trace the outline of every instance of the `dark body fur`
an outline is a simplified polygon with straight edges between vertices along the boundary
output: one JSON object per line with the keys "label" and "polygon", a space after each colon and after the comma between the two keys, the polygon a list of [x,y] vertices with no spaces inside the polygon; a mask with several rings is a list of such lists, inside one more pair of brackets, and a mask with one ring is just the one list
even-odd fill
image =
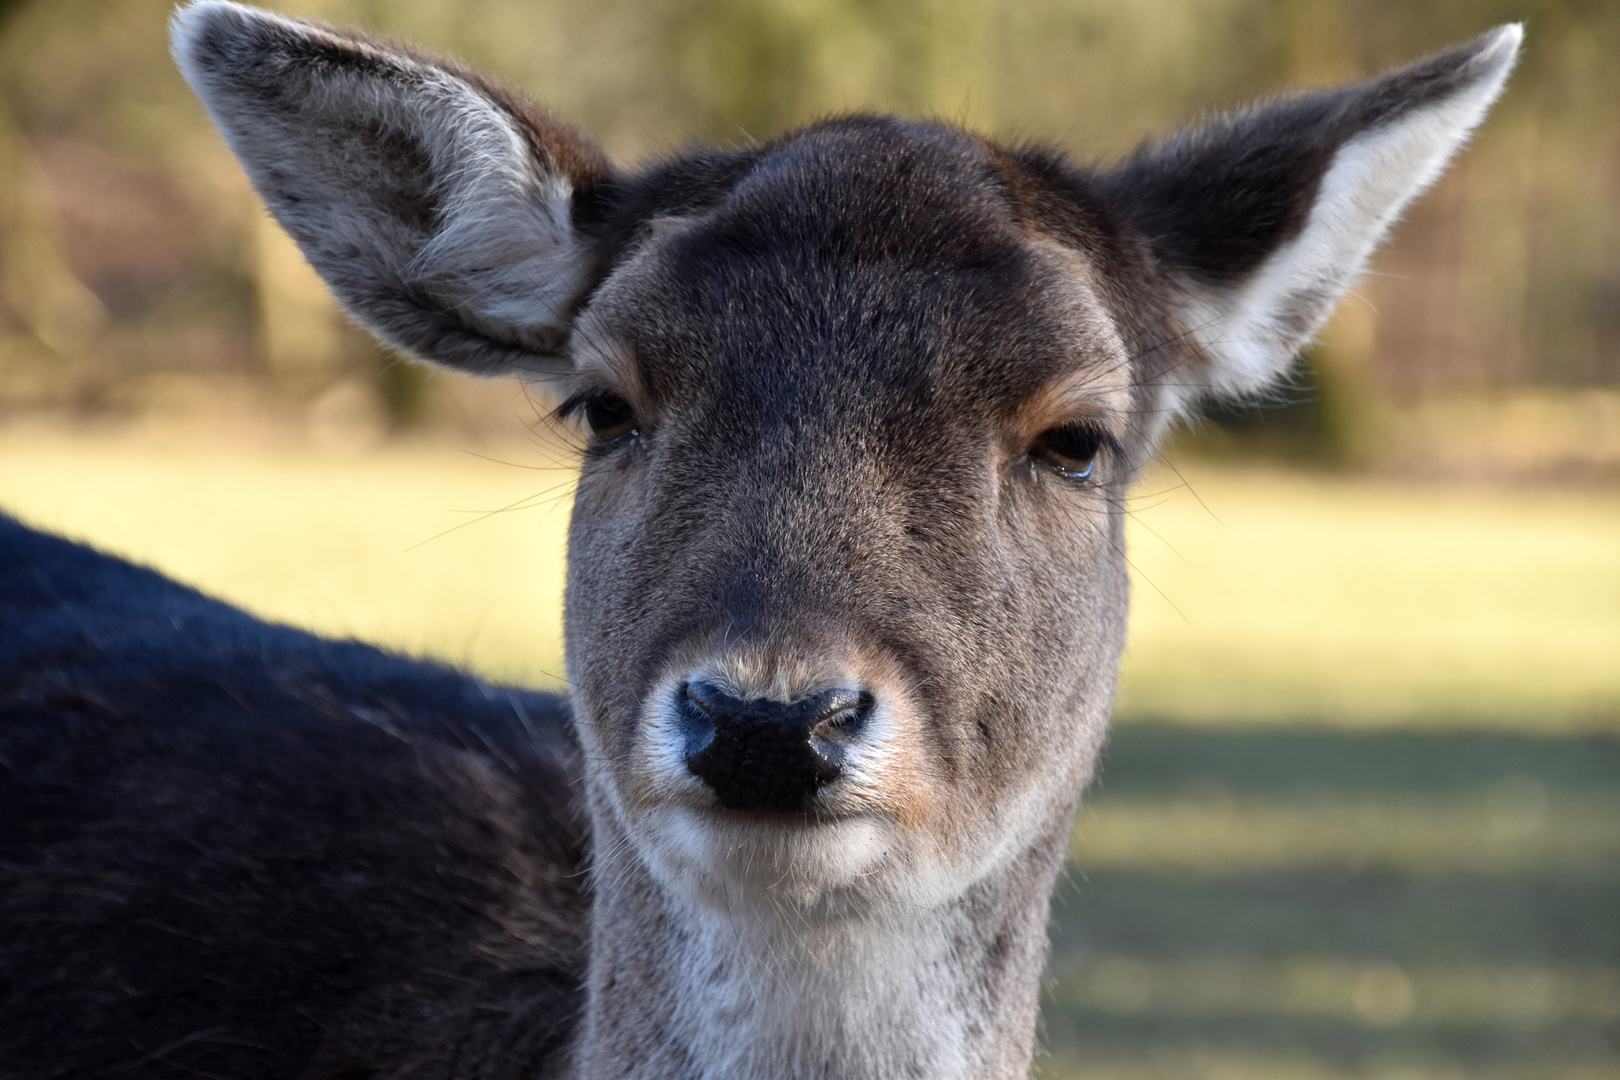
{"label": "dark body fur", "polygon": [[146,570],[0,518],[0,1065],[0,1077],[209,1077],[538,1076],[566,1045],[580,1002],[586,905],[579,873],[585,839],[574,812],[576,753],[562,698],[487,686],[452,670],[267,624]]}

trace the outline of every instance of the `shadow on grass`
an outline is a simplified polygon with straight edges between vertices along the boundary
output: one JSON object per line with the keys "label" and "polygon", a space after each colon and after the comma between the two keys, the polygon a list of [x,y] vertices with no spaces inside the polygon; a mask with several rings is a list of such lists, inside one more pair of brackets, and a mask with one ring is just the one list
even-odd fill
{"label": "shadow on grass", "polygon": [[[1054,903],[1053,951],[1044,1023],[1055,1061],[1146,1062],[1182,1054],[1188,1064],[1164,1075],[1205,1075],[1195,1061],[1210,1053],[1257,1060],[1311,1060],[1325,1075],[1393,1076],[1408,1065],[1497,1074],[1575,1075],[1567,1069],[1620,1069],[1620,865],[1581,857],[1577,846],[1566,861],[1501,872],[1308,864],[1253,867],[1130,865],[1129,858],[1103,867],[1073,866]],[[1620,736],[1551,737],[1529,733],[1391,730],[1360,732],[1319,728],[1194,728],[1136,722],[1116,727],[1088,811],[1104,817],[1114,799],[1136,806],[1218,791],[1253,804],[1334,798],[1389,808],[1396,829],[1404,807],[1482,807],[1503,784],[1535,784],[1551,806],[1572,798],[1620,806]]]}
{"label": "shadow on grass", "polygon": [[1443,1065],[1464,1076],[1514,1074],[1552,1078],[1576,1069],[1588,1076],[1615,1062],[1611,1043],[1590,1024],[1562,1021],[1522,1025],[1409,1023],[1375,1032],[1350,1021],[1313,1018],[1284,1018],[1261,1014],[1208,1018],[1194,1024],[1179,1016],[1146,1012],[1131,1016],[1084,1017],[1048,1024],[1048,1039],[1054,1059],[1072,1062],[1074,1075],[1085,1078],[1087,1059],[1116,1062],[1140,1055],[1192,1061],[1211,1055],[1292,1060],[1314,1059],[1318,1071],[1372,1078],[1386,1073],[1404,1079],[1411,1074],[1397,1062]]}
{"label": "shadow on grass", "polygon": [[1487,791],[1507,777],[1530,776],[1556,794],[1620,793],[1620,735],[1557,736],[1527,732],[1388,729],[1365,731],[1318,727],[1207,728],[1133,721],[1115,724],[1088,800],[1117,795],[1172,795],[1213,779],[1238,796],[1296,797],[1327,793],[1361,796],[1455,796]]}
{"label": "shadow on grass", "polygon": [[1121,953],[1151,959],[1183,960],[1211,956],[1275,960],[1302,955],[1329,955],[1356,962],[1388,962],[1406,965],[1620,966],[1620,871],[1525,877],[1477,874],[1433,876],[1388,872],[1267,871],[1222,877],[1176,872],[1089,871],[1077,866],[1054,902],[1053,970],[1060,975],[1064,966],[1099,953]]}

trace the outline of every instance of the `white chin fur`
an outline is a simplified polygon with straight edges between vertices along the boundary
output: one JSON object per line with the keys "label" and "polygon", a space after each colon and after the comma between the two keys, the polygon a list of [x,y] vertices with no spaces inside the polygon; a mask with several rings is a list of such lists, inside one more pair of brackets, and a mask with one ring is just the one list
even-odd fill
{"label": "white chin fur", "polygon": [[649,812],[640,823],[634,844],[661,885],[702,905],[732,912],[760,905],[835,909],[845,903],[857,903],[893,856],[892,825],[875,817],[858,817],[823,823],[778,819],[757,820],[668,803]]}

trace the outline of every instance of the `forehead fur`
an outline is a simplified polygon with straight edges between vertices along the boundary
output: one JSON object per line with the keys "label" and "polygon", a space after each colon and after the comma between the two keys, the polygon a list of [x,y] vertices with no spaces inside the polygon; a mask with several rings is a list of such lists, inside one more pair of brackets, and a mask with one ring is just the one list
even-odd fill
{"label": "forehead fur", "polygon": [[[1084,280],[1090,277],[1083,252],[1053,259],[1054,246],[1030,220],[1018,190],[1031,182],[1009,174],[1013,159],[983,140],[948,127],[875,117],[850,117],[813,125],[723,163],[711,155],[665,166],[629,184],[620,208],[661,223],[639,245],[600,299],[603,307],[634,318],[586,319],[632,337],[626,344],[654,397],[724,388],[729,408],[738,409],[753,386],[778,407],[812,382],[839,386],[866,401],[917,401],[916,395],[869,395],[874,385],[901,379],[958,408],[1008,405],[1073,364],[1091,329],[1108,320]],[[656,207],[636,194],[639,186],[678,193]]]}
{"label": "forehead fur", "polygon": [[1011,205],[983,140],[940,125],[911,123],[888,117],[854,117],[818,124],[792,134],[763,156],[718,208],[711,237],[738,253],[748,255],[755,244],[790,245],[825,266],[848,267],[879,261],[946,271],[1000,264],[1012,259]]}

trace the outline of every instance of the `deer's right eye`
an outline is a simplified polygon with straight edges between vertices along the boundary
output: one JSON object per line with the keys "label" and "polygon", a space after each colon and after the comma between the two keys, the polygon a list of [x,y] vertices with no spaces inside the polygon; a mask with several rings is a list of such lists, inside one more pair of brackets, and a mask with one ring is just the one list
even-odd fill
{"label": "deer's right eye", "polygon": [[609,393],[601,393],[586,400],[583,405],[585,420],[593,436],[602,443],[613,442],[637,432],[637,423],[631,406],[622,397]]}

